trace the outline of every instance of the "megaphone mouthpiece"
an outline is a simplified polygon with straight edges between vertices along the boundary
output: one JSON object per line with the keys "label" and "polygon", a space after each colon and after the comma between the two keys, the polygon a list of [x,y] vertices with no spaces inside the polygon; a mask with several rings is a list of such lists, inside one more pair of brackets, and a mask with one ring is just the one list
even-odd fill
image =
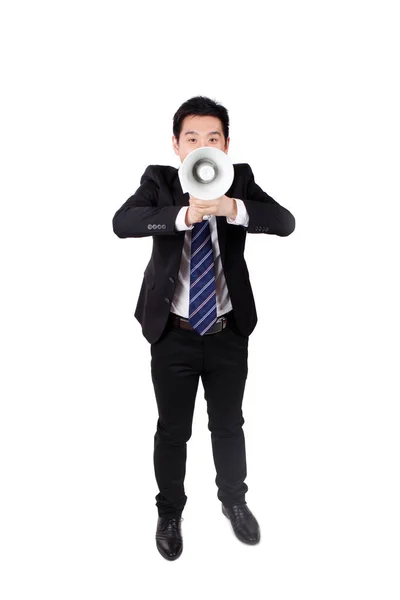
{"label": "megaphone mouthpiece", "polygon": [[197,162],[196,162],[193,168],[193,174],[197,181],[201,183],[209,183],[214,180],[217,175],[218,170],[216,164],[208,160],[201,159]]}

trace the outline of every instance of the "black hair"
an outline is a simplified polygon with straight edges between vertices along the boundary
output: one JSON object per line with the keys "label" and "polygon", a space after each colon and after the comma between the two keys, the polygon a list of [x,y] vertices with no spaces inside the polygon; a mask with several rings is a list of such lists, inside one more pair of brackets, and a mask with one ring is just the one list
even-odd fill
{"label": "black hair", "polygon": [[222,124],[223,132],[226,142],[229,136],[229,117],[227,109],[221,104],[210,98],[202,96],[195,96],[183,103],[176,112],[173,118],[173,133],[179,143],[179,138],[181,131],[184,118],[191,115],[212,116],[219,118]]}

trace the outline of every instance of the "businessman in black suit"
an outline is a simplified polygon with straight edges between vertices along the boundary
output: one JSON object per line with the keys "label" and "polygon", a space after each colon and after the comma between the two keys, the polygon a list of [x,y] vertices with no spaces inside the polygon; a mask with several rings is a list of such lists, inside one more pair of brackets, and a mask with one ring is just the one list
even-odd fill
{"label": "businessman in black suit", "polygon": [[[156,544],[161,556],[173,561],[182,554],[181,516],[187,499],[184,490],[187,443],[191,435],[193,413],[200,376],[204,388],[216,475],[217,495],[238,539],[247,544],[257,544],[260,539],[260,526],[244,500],[247,492],[245,442],[243,428],[242,402],[247,375],[248,339],[257,322],[257,314],[244,254],[246,233],[267,233],[284,237],[294,232],[295,220],[291,212],[279,204],[256,184],[250,165],[234,163],[234,180],[226,195],[212,201],[202,201],[183,193],[177,169],[171,166],[149,165],[142,175],[139,188],[116,212],[113,219],[113,230],[119,238],[153,236],[153,248],[150,260],[146,268],[135,312],[144,336],[151,345],[151,372],[159,414],[154,441],[154,467],[159,492],[156,497],[158,513]],[[191,151],[202,146],[213,146],[227,153],[230,141],[228,112],[222,105],[206,97],[197,96],[183,103],[173,117],[173,149],[182,162]],[[201,304],[195,310],[191,290],[195,284],[192,273],[208,256],[210,263],[198,280],[207,273],[207,291]],[[195,255],[208,247],[209,251],[195,268]],[[201,330],[193,315],[205,315],[198,320],[208,324]],[[205,236],[199,247],[194,251],[195,238]],[[208,518],[202,514],[205,526]]]}

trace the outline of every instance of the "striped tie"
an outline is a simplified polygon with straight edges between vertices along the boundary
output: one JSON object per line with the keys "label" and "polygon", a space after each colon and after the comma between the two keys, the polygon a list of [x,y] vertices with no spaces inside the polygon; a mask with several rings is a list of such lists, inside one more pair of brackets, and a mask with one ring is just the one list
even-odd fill
{"label": "striped tie", "polygon": [[191,245],[190,272],[189,309],[189,322],[192,326],[200,335],[204,335],[216,321],[217,317],[216,300],[216,286],[215,282],[213,248],[212,245],[210,228],[208,219],[196,224],[195,222],[192,230]]}

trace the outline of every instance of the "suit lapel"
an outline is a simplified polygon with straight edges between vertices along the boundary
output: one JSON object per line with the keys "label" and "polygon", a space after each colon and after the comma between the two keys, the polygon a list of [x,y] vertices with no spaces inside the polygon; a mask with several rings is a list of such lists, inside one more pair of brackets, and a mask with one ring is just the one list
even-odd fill
{"label": "suit lapel", "polygon": [[222,216],[217,216],[216,218],[218,237],[218,241],[220,249],[221,260],[223,267],[225,264],[225,258],[226,236],[227,229],[228,223],[227,225],[226,217]]}
{"label": "suit lapel", "polygon": [[182,188],[178,174],[178,170],[177,168],[172,182],[173,194],[173,201],[176,206],[184,206],[182,205],[188,206],[190,205],[189,200],[189,192],[183,193]]}

